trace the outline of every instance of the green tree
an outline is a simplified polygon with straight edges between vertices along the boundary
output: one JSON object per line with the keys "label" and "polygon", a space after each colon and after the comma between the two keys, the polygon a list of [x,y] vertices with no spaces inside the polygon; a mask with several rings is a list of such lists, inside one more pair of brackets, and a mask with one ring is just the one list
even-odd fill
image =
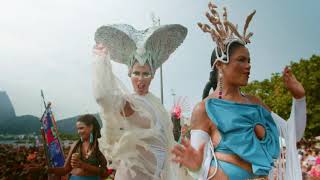
{"label": "green tree", "polygon": [[[309,60],[302,59],[298,62],[291,62],[290,67],[298,80],[302,83],[306,91],[307,111],[307,125],[305,133],[305,137],[308,138],[318,136],[320,135],[320,56],[313,55]],[[273,73],[270,79],[266,79],[260,82],[256,81],[251,82],[248,86],[242,88],[242,91],[249,94],[255,95],[262,99],[271,109],[282,117],[288,120],[291,110],[292,96],[286,89],[282,80],[281,73]]]}

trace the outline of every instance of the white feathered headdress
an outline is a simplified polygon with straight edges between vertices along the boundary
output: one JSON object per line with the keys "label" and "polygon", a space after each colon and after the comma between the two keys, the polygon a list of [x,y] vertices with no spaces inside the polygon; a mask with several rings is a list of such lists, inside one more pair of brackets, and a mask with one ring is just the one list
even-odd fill
{"label": "white feathered headdress", "polygon": [[184,26],[176,24],[169,25],[155,26],[141,31],[136,29],[129,25],[125,24],[114,24],[116,25],[103,26],[97,29],[95,35],[95,39],[96,43],[102,44],[107,47],[108,51],[110,54],[111,59],[119,63],[126,64],[129,68],[132,67],[135,61],[138,61],[140,65],[144,65],[147,62],[150,66],[153,74],[155,73],[156,69],[160,67],[169,57],[175,50],[184,40],[187,34],[187,30]]}

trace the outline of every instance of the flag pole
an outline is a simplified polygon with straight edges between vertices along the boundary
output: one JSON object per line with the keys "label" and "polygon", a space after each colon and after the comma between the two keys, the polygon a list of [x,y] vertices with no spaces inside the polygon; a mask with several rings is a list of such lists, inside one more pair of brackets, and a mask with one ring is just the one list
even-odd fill
{"label": "flag pole", "polygon": [[[164,103],[163,90],[163,73],[162,64],[160,67],[160,83],[161,97],[161,101],[162,105]],[[160,18],[155,16],[155,15],[152,11],[151,16],[151,18],[153,22],[153,26],[160,26]]]}
{"label": "flag pole", "polygon": [[161,103],[163,104],[164,103],[163,92],[163,77],[162,64],[160,67],[160,79],[161,93]]}
{"label": "flag pole", "polygon": [[48,163],[48,167],[52,167],[51,166],[52,163],[50,163],[51,161],[50,157],[49,159],[48,150],[47,140],[46,138],[44,129],[43,124],[43,119],[46,114],[48,108],[50,107],[51,103],[47,105],[45,101],[43,90],[41,90],[41,95],[45,108],[45,110],[41,118],[40,119],[41,128],[40,129],[42,137],[44,150],[45,157]]}
{"label": "flag pole", "polygon": [[[63,166],[65,162],[63,148],[61,145],[56,122],[53,114],[51,110],[51,107],[52,103],[50,102],[46,103],[43,92],[41,89],[41,94],[43,101],[44,104],[46,108],[44,113],[40,121],[41,123],[41,132],[43,136],[44,143],[48,165],[51,167],[61,167]],[[54,154],[52,151],[54,147]]]}

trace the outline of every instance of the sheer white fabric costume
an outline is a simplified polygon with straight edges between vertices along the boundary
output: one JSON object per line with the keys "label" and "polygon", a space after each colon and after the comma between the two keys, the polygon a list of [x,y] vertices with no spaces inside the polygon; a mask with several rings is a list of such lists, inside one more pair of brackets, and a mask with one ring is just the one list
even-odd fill
{"label": "sheer white fabric costume", "polygon": [[[149,93],[145,96],[131,95],[125,88],[121,82],[113,75],[109,57],[102,59],[98,58],[94,63],[94,91],[96,99],[102,110],[101,115],[103,126],[101,131],[102,137],[99,141],[100,148],[106,157],[112,161],[116,168],[121,160],[121,167],[130,170],[131,175],[145,176],[144,179],[155,178],[161,174],[166,178],[169,174],[165,174],[172,164],[168,161],[169,150],[173,143],[172,125],[169,116],[158,99],[153,94]],[[123,117],[120,113],[127,101],[136,112],[127,118]],[[116,169],[120,171],[124,169]]]}
{"label": "sheer white fabric costume", "polygon": [[[288,120],[286,121],[282,118],[273,112],[271,114],[274,120],[277,125],[280,136],[280,143],[282,137],[285,143],[286,151],[281,151],[281,155],[277,161],[277,166],[270,172],[269,177],[270,180],[276,179],[279,180],[302,180],[302,174],[300,164],[298,157],[297,149],[296,144],[303,136],[306,125],[306,102],[305,97],[300,99],[293,99],[293,102],[290,116]],[[200,145],[204,143],[206,144],[204,152],[204,157],[200,171],[194,172],[189,172],[192,176],[200,180],[206,180],[209,176],[208,171],[209,173],[210,164],[214,154],[214,148],[212,145],[210,136],[205,131],[201,130],[191,130],[191,144],[195,149],[199,149]],[[282,149],[285,144],[280,144]]]}
{"label": "sheer white fabric costume", "polygon": [[[141,65],[148,63],[154,72],[183,41],[186,35],[186,29],[176,25],[150,29],[143,31],[137,31],[128,25],[113,25],[100,27],[96,33],[95,39],[97,43],[102,43],[108,50],[106,54],[96,54],[93,64],[93,80],[94,94],[97,102],[101,108],[100,114],[102,121],[101,137],[99,141],[99,147],[108,160],[112,160],[112,166],[117,170],[116,175],[116,179],[122,180],[139,179],[157,179],[172,180],[179,179],[178,174],[178,166],[170,161],[170,150],[174,144],[174,140],[172,130],[172,123],[168,113],[164,108],[159,99],[150,92],[143,96],[135,94],[131,94],[117,77],[112,72],[111,60],[118,62],[127,64],[130,68],[133,64],[132,59],[136,59]],[[134,111],[131,116],[125,117],[121,115],[127,102]],[[170,41],[170,37],[176,41]]]}

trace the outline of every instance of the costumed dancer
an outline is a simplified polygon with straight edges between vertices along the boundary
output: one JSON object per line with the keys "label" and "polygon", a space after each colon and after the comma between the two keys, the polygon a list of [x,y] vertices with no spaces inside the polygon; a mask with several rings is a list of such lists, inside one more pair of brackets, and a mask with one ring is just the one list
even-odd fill
{"label": "costumed dancer", "polygon": [[[242,93],[239,87],[247,85],[250,72],[250,56],[246,44],[250,42],[249,38],[254,34],[246,32],[250,22],[255,13],[255,11],[247,17],[243,34],[241,34],[237,31],[237,27],[228,20],[226,8],[224,7],[223,20],[221,20],[214,4],[209,3],[210,13],[205,14],[213,26],[213,28],[206,24],[198,24],[203,31],[211,34],[212,39],[216,42],[217,46],[212,53],[211,62],[212,70],[210,74],[210,81],[207,85],[204,91],[203,101],[196,105],[193,111],[191,119],[191,143],[187,141],[183,141],[183,146],[176,146],[172,151],[176,156],[173,160],[180,163],[188,168],[190,173],[197,179],[216,179],[221,180],[228,179],[233,180],[256,179],[269,179],[302,180],[300,164],[297,153],[296,142],[300,140],[303,136],[306,123],[306,109],[305,90],[301,84],[287,67],[284,69],[283,76],[285,86],[292,95],[293,99],[292,108],[290,117],[287,121],[282,118],[272,111],[256,97]],[[286,152],[280,149],[283,145],[279,138],[283,138],[286,146]],[[207,96],[211,88],[214,92]]]}
{"label": "costumed dancer", "polygon": [[[94,95],[101,108],[101,115],[103,126],[101,131],[102,137],[99,143],[101,149],[108,159],[112,160],[112,165],[116,170],[115,178],[121,180],[140,179],[162,179],[169,180],[178,179],[177,171],[178,167],[170,161],[170,149],[174,144],[174,140],[172,132],[172,124],[168,113],[158,98],[149,91],[149,86],[154,76],[156,71],[169,57],[184,40],[187,34],[187,28],[177,24],[170,25],[154,26],[143,31],[138,31],[129,25],[121,24],[103,26],[97,29],[95,36],[96,45],[94,49],[95,57],[93,64],[93,79]],[[124,85],[115,75],[112,70],[111,60],[127,65],[129,70],[128,75],[131,80],[134,91],[133,94],[128,91]]]}

